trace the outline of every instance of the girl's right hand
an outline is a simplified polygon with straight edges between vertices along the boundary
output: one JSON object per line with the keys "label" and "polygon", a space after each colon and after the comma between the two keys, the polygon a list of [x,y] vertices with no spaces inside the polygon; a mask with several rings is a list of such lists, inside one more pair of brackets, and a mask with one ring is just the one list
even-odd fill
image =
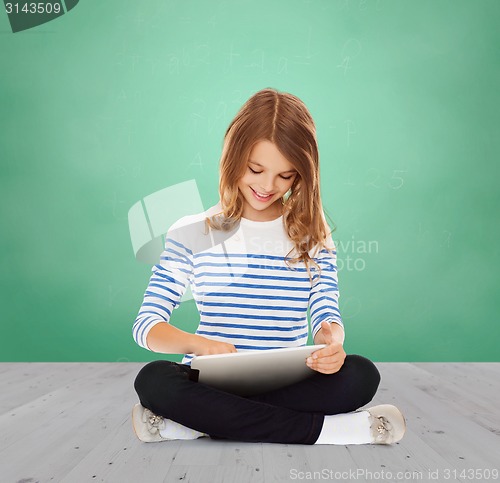
{"label": "girl's right hand", "polygon": [[222,342],[210,339],[197,335],[196,342],[194,348],[194,353],[196,356],[229,353],[236,353],[237,351],[234,345],[229,343]]}

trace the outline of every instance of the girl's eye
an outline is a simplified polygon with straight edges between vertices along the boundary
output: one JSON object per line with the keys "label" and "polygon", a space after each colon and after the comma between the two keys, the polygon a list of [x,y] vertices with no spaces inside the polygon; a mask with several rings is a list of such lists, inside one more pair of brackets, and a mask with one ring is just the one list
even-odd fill
{"label": "girl's eye", "polygon": [[[253,170],[253,169],[249,167],[250,171],[254,174],[259,174],[263,172],[257,172]],[[280,175],[281,178],[285,180],[287,180],[291,179],[292,176],[286,177]]]}

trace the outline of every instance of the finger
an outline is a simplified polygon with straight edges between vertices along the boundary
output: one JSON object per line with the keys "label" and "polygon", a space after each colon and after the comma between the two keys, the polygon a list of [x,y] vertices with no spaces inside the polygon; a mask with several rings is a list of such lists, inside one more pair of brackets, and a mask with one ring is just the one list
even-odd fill
{"label": "finger", "polygon": [[327,373],[336,372],[341,368],[343,364],[343,360],[335,360],[337,361],[332,361],[324,363],[316,363],[309,366],[312,369],[319,372]]}
{"label": "finger", "polygon": [[322,349],[320,349],[312,353],[310,357],[314,360],[334,355],[340,352],[342,348],[341,344],[329,344],[328,346]]}
{"label": "finger", "polygon": [[315,365],[309,368],[311,369],[318,372],[325,373],[330,373],[337,372],[342,366],[343,365],[339,362],[340,363],[329,364]]}
{"label": "finger", "polygon": [[335,355],[333,356],[325,357],[320,359],[312,360],[309,363],[309,360],[307,361],[309,365],[316,366],[321,366],[325,365],[338,363],[344,359],[339,355]]}
{"label": "finger", "polygon": [[312,354],[305,360],[308,362],[316,362],[320,360],[334,356],[335,356],[336,352],[332,351],[333,350],[329,349],[328,352],[320,352],[318,351]]}
{"label": "finger", "polygon": [[306,362],[309,367],[321,367],[325,366],[329,364],[334,364],[338,363],[343,364],[346,357],[344,353],[336,353],[336,354],[318,359],[307,358]]}

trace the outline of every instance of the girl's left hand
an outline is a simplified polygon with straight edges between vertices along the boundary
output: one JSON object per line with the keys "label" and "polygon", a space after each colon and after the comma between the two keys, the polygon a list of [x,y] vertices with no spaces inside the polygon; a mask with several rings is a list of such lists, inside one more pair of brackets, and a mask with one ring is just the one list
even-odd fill
{"label": "girl's left hand", "polygon": [[330,323],[322,321],[321,328],[323,343],[327,344],[325,347],[316,351],[309,357],[306,360],[307,365],[312,369],[321,373],[330,374],[338,372],[344,363],[346,356],[342,343],[334,337],[333,331]]}

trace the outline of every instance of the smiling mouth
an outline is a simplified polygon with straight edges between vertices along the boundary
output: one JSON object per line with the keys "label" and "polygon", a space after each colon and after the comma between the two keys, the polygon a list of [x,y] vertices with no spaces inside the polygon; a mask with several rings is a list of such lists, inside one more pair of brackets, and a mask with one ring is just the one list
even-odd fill
{"label": "smiling mouth", "polygon": [[264,200],[269,200],[273,195],[272,193],[268,195],[263,195],[257,192],[251,188],[252,191],[257,198],[257,199]]}

